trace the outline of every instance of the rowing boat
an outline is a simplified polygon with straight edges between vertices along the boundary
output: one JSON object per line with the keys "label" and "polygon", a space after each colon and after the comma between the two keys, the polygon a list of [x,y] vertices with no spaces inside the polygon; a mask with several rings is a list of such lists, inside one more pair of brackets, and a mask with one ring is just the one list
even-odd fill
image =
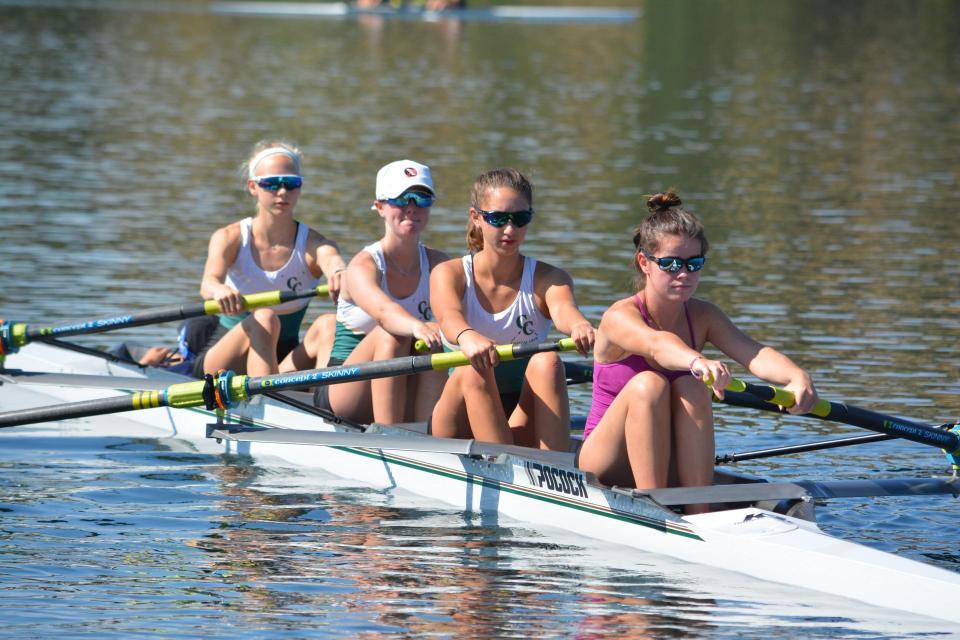
{"label": "rowing boat", "polygon": [[639,12],[633,9],[609,7],[571,6],[513,6],[505,5],[480,8],[450,8],[442,10],[427,10],[420,6],[362,8],[348,2],[272,2],[239,1],[235,2],[213,2],[208,7],[212,13],[221,15],[332,18],[345,18],[367,16],[431,21],[444,20],[498,22],[594,22],[621,23],[635,21],[639,16]]}
{"label": "rowing boat", "polygon": [[[953,479],[905,478],[883,481],[769,483],[718,471],[715,486],[640,491],[603,486],[592,475],[575,468],[574,454],[428,437],[422,425],[355,425],[300,404],[296,393],[261,395],[219,416],[203,408],[154,408],[106,418],[90,418],[83,424],[93,432],[184,439],[203,452],[249,454],[257,464],[296,466],[306,475],[317,469],[382,489],[408,491],[466,511],[481,512],[533,525],[547,532],[561,529],[579,536],[745,574],[760,579],[832,594],[879,606],[959,622],[960,574],[826,535],[815,523],[815,500],[849,495],[960,494],[960,482]],[[24,396],[39,394],[57,403],[133,394],[135,390],[158,389],[185,380],[176,374],[117,362],[38,341],[8,356],[0,387],[0,410],[8,410]],[[705,502],[716,505],[710,514],[681,516],[676,506]],[[71,423],[58,423],[45,428],[75,430]],[[16,429],[4,429],[0,437],[15,437]]]}
{"label": "rowing boat", "polygon": [[472,8],[451,8],[440,10],[429,10],[417,5],[394,7],[389,5],[364,9],[348,2],[301,2],[225,1],[205,3],[177,1],[143,3],[132,0],[0,0],[0,7],[48,8],[68,8],[73,10],[172,12],[192,14],[208,13],[223,16],[270,18],[311,18],[344,19],[367,18],[430,22],[452,21],[461,22],[594,24],[598,23],[619,24],[632,22],[640,18],[641,11],[630,8],[581,6],[534,6],[506,5]]}

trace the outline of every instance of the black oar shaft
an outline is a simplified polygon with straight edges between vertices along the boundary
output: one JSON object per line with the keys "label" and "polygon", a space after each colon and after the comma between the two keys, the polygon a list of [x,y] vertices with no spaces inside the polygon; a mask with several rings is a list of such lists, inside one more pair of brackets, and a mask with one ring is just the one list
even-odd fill
{"label": "black oar shaft", "polygon": [[715,460],[715,464],[725,464],[757,459],[800,453],[810,452],[896,439],[897,435],[879,434],[856,436],[825,441],[763,449],[717,456]]}
{"label": "black oar shaft", "polygon": [[127,328],[173,321],[197,317],[205,314],[203,302],[195,304],[161,307],[137,313],[77,322],[60,324],[46,327],[33,327],[29,325],[25,333],[27,341],[43,340],[49,338],[58,338],[106,332],[116,329]]}
{"label": "black oar shaft", "polygon": [[312,386],[336,384],[340,382],[351,382],[368,380],[382,377],[415,374],[433,369],[433,354],[415,355],[380,361],[372,361],[352,366],[345,365],[283,374],[278,374],[257,378],[248,378],[246,387],[250,396],[267,392],[301,388]]}
{"label": "black oar shaft", "polygon": [[[466,365],[469,361],[460,350],[442,353],[408,356],[379,361],[371,361],[351,366],[345,365],[246,379],[245,388],[250,395],[272,391],[367,380],[381,377],[407,375]],[[521,359],[542,352],[571,350],[575,349],[575,343],[569,338],[543,343],[533,343],[502,345],[496,346],[501,360]]]}
{"label": "black oar shaft", "polygon": [[[154,308],[135,313],[71,323],[66,323],[44,327],[33,327],[28,324],[24,333],[27,342],[49,338],[59,338],[105,332],[112,330],[187,319],[220,312],[219,305],[213,300],[203,302]],[[309,298],[324,294],[327,289],[324,285],[304,292],[285,291],[267,292],[259,294],[249,294],[244,297],[248,308],[278,304],[294,300]]]}
{"label": "black oar shaft", "polygon": [[[960,435],[951,431],[939,430],[926,425],[849,405],[820,399],[810,414],[823,419],[851,425],[942,449],[949,453],[956,453],[960,448]],[[791,407],[794,403],[793,395],[788,391],[765,385],[759,385],[735,380],[730,383],[733,389],[749,393],[767,402]]]}
{"label": "black oar shaft", "polygon": [[[255,377],[226,373],[213,380],[179,383],[159,391],[138,391],[129,396],[87,401],[13,412],[0,413],[0,428],[38,422],[123,412],[131,410],[167,407],[183,408],[201,406],[227,408],[256,394],[320,385],[343,383],[397,375],[406,375],[432,370],[439,370],[469,364],[470,360],[460,351],[404,357],[381,361],[373,361],[351,366],[341,366],[283,374]],[[496,346],[502,361],[528,357],[540,352],[575,350],[576,344],[571,338],[566,338],[552,342]]]}
{"label": "black oar shaft", "polygon": [[161,405],[154,403],[159,394],[158,392],[136,392],[131,395],[97,399],[44,407],[40,407],[8,412],[0,414],[0,428],[11,427],[28,424],[119,413],[141,408],[149,408]]}

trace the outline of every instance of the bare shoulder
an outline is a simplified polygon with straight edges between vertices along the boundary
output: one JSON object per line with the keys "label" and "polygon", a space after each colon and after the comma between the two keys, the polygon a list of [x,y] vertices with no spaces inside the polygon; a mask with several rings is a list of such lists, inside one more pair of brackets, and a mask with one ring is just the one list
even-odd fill
{"label": "bare shoulder", "polygon": [[728,320],[727,316],[718,306],[711,302],[698,298],[691,298],[686,304],[692,318],[697,319],[703,318],[709,324],[719,321],[724,321]]}
{"label": "bare shoulder", "polygon": [[535,286],[543,285],[547,286],[560,285],[573,285],[572,279],[568,272],[543,261],[537,260],[534,276]]}
{"label": "bare shoulder", "polygon": [[601,325],[605,322],[614,322],[626,316],[640,315],[632,295],[618,300],[609,306],[603,314],[601,318]]}
{"label": "bare shoulder", "polygon": [[435,269],[446,275],[453,275],[458,273],[463,274],[462,258],[450,258],[436,265]]}
{"label": "bare shoulder", "polygon": [[432,268],[431,277],[431,283],[439,282],[451,284],[458,287],[464,287],[466,281],[462,262],[462,258],[453,258],[441,262]]}
{"label": "bare shoulder", "polygon": [[241,229],[240,222],[238,221],[219,228],[212,233],[209,243],[211,247],[219,247],[225,250],[239,248],[241,240]]}
{"label": "bare shoulder", "polygon": [[354,272],[360,271],[365,272],[370,272],[374,273],[378,271],[376,263],[373,257],[369,252],[361,250],[351,258],[348,265],[348,269]]}
{"label": "bare shoulder", "polygon": [[307,242],[308,246],[311,251],[315,250],[321,247],[328,246],[337,249],[337,244],[332,240],[313,228],[309,228]]}

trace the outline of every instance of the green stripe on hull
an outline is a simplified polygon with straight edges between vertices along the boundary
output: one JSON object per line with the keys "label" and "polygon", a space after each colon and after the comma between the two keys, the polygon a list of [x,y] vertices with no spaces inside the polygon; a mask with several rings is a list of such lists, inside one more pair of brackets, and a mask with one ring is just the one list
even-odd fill
{"label": "green stripe on hull", "polygon": [[386,454],[376,449],[363,449],[347,447],[333,447],[343,451],[400,465],[466,483],[473,484],[549,503],[608,518],[642,526],[662,532],[677,535],[699,541],[703,539],[681,524],[634,514],[606,509],[595,505],[566,500],[550,495],[545,495],[521,486],[505,483],[482,476],[470,474]]}
{"label": "green stripe on hull", "polygon": [[[513,494],[615,520],[698,541],[704,540],[681,523],[634,514],[601,507],[596,505],[567,500],[551,495],[541,493],[533,489],[451,469],[384,453],[383,450],[333,446],[334,449],[368,458],[380,460],[454,480]],[[224,423],[267,428],[278,428],[278,426],[261,420],[241,418],[228,414],[224,419]],[[216,419],[216,413],[199,407],[194,407],[186,409]]]}

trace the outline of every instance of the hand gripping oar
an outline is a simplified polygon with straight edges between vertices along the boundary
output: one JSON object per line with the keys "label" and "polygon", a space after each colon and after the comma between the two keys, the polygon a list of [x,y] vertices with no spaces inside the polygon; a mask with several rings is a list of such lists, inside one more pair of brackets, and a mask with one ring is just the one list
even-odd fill
{"label": "hand gripping oar", "polygon": [[[954,466],[960,462],[960,425],[950,430],[941,430],[911,421],[840,403],[819,399],[809,415],[862,428],[943,449]],[[737,392],[746,392],[768,403],[785,407],[794,407],[795,399],[793,393],[787,390],[771,386],[748,383],[735,378],[727,385],[726,390]]]}
{"label": "hand gripping oar", "polygon": [[[282,390],[350,382],[400,375],[405,375],[466,365],[471,361],[460,351],[425,355],[408,356],[347,366],[339,366],[258,377],[226,373],[199,381],[175,384],[163,390],[135,392],[129,395],[0,413],[0,428],[39,422],[110,414],[135,410],[163,407],[185,408],[203,406],[209,409],[227,409],[258,394]],[[504,361],[528,357],[540,352],[576,350],[576,344],[570,337],[559,340],[537,344],[500,345],[496,347],[500,359]]]}
{"label": "hand gripping oar", "polygon": [[[214,300],[208,300],[204,302],[155,308],[132,314],[75,322],[43,327],[34,327],[25,323],[4,321],[0,323],[0,362],[5,355],[14,353],[22,346],[33,341],[104,332],[125,328],[173,321],[221,313],[220,305]],[[328,285],[322,285],[303,292],[285,291],[272,291],[242,295],[246,310],[276,305],[293,300],[329,295]]]}

